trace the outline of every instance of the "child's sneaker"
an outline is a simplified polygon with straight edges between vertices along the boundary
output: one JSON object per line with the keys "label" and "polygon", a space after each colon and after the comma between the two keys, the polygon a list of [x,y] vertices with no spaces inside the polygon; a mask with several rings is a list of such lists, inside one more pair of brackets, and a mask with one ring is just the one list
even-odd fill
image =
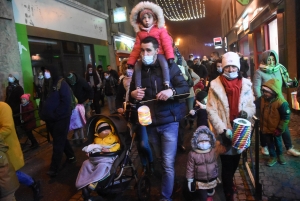
{"label": "child's sneaker", "polygon": [[286,163],[286,161],[283,155],[279,155],[278,157],[278,161],[281,165],[285,165]]}
{"label": "child's sneaker", "polygon": [[300,152],[292,147],[292,149],[291,147],[288,151],[287,149],[287,154],[290,155],[297,157],[300,156]]}
{"label": "child's sneaker", "polygon": [[267,163],[267,166],[271,167],[277,163],[277,161],[275,157],[270,157]]}
{"label": "child's sneaker", "polygon": [[207,192],[207,196],[212,197],[215,193],[215,189],[208,191]]}
{"label": "child's sneaker", "polygon": [[265,147],[261,147],[261,153],[264,155],[269,155],[268,147],[266,145]]}

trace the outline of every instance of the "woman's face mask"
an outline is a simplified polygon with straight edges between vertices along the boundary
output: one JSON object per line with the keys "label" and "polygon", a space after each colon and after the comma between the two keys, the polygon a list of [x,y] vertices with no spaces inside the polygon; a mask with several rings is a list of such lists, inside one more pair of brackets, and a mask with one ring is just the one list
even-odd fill
{"label": "woman's face mask", "polygon": [[43,79],[44,77],[42,73],[40,73],[38,77],[38,79]]}
{"label": "woman's face mask", "polygon": [[237,71],[235,72],[228,73],[230,72],[224,72],[223,75],[228,79],[230,79],[228,80],[234,79],[238,77],[238,72]]}
{"label": "woman's face mask", "polygon": [[197,148],[201,150],[206,150],[212,147],[211,146],[211,145],[209,141],[201,141],[197,144]]}
{"label": "woman's face mask", "polygon": [[14,77],[8,77],[8,82],[12,83],[16,80],[15,79]]}
{"label": "woman's face mask", "polygon": [[51,78],[51,76],[50,72],[46,72],[44,73],[45,79],[47,79]]}
{"label": "woman's face mask", "polygon": [[132,77],[133,73],[133,69],[127,69],[125,72],[126,76],[128,77]]}
{"label": "woman's face mask", "polygon": [[217,67],[217,71],[220,73],[222,73],[222,69],[223,71],[222,67]]}

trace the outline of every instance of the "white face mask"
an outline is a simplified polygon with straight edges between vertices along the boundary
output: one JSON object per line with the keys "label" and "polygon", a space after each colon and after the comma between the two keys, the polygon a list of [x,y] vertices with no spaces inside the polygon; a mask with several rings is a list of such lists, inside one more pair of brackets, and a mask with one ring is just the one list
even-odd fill
{"label": "white face mask", "polygon": [[110,76],[105,76],[105,79],[108,79],[109,77]]}
{"label": "white face mask", "polygon": [[224,72],[223,74],[226,78],[230,80],[230,79],[234,79],[238,77],[238,72],[237,71],[235,72],[230,72],[232,73]]}
{"label": "white face mask", "polygon": [[142,61],[145,65],[149,65],[153,63],[154,61],[154,56],[152,55],[153,56],[148,56],[144,55],[146,56],[142,56]]}
{"label": "white face mask", "polygon": [[51,78],[51,76],[50,72],[46,72],[44,73],[45,79],[47,79]]}
{"label": "white face mask", "polygon": [[39,75],[38,78],[39,79],[43,79],[45,77],[43,75]]}
{"label": "white face mask", "polygon": [[222,67],[217,67],[217,71],[220,73],[222,73],[222,69],[223,71]]}
{"label": "white face mask", "polygon": [[201,150],[206,150],[210,148],[211,148],[211,146],[210,142],[206,141],[201,141],[203,142],[199,142],[197,145],[197,148]]}
{"label": "white face mask", "polygon": [[8,82],[12,83],[16,80],[15,79],[14,77],[8,77]]}
{"label": "white face mask", "polygon": [[133,69],[127,69],[126,72],[126,76],[128,77],[132,77],[133,73]]}

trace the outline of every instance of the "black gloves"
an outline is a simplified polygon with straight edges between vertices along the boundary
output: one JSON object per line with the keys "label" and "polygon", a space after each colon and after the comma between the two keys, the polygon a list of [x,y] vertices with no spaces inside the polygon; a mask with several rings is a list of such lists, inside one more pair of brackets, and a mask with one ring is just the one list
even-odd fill
{"label": "black gloves", "polygon": [[174,59],[168,59],[167,61],[169,66],[173,64],[174,63]]}
{"label": "black gloves", "polygon": [[247,112],[246,112],[243,110],[241,110],[238,116],[238,118],[240,118],[247,119],[248,115]]}
{"label": "black gloves", "polygon": [[226,133],[228,131],[224,129],[224,132],[220,134],[222,141],[222,143],[220,144],[222,144],[226,147],[232,146],[232,142],[227,136],[226,138]]}

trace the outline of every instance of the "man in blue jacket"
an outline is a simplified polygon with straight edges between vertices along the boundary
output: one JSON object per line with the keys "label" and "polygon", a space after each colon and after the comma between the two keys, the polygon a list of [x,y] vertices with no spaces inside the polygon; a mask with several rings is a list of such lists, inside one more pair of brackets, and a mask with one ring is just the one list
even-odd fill
{"label": "man in blue jacket", "polygon": [[162,70],[157,59],[158,49],[159,45],[157,40],[153,37],[148,36],[141,41],[141,47],[142,67],[141,78],[142,88],[135,89],[135,73],[133,76],[130,88],[131,90],[131,98],[140,101],[148,101],[144,104],[150,108],[152,124],[146,127],[150,142],[154,147],[156,155],[161,154],[163,171],[162,178],[161,200],[172,200],[171,197],[173,189],[175,172],[174,167],[177,146],[178,130],[179,122],[185,114],[181,114],[181,108],[185,107],[185,103],[181,103],[179,100],[189,95],[189,87],[177,65],[174,63],[169,66],[170,78],[170,89],[164,89]]}
{"label": "man in blue jacket", "polygon": [[69,86],[59,75],[57,66],[47,66],[44,70],[44,75],[45,79],[43,87],[41,100],[39,110],[40,118],[46,122],[47,128],[51,135],[53,139],[53,150],[51,163],[49,171],[46,173],[51,177],[57,176],[62,158],[64,153],[66,154],[68,163],[75,163],[76,159],[72,148],[67,138],[72,110],[72,100],[71,91]]}

